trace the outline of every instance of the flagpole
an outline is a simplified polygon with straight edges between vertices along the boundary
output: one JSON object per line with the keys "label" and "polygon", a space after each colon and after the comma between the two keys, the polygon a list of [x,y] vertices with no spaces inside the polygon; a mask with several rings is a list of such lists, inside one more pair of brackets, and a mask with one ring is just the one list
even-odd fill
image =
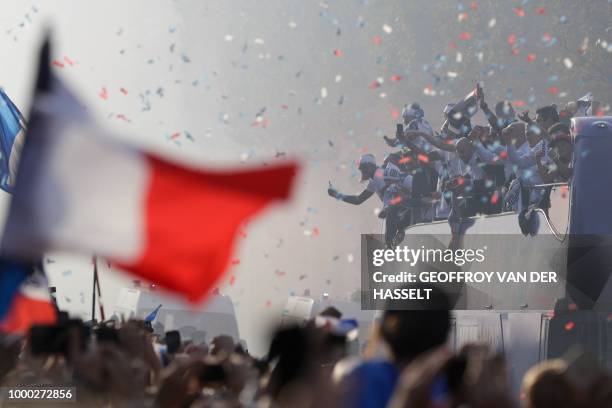
{"label": "flagpole", "polygon": [[105,316],[103,302],[101,291],[100,279],[99,277],[97,265],[97,257],[95,257],[95,268],[94,266],[95,271],[96,281],[95,279],[97,290],[97,294],[100,320],[105,322]]}
{"label": "flagpole", "polygon": [[91,258],[94,266],[93,271],[93,277],[92,298],[92,302],[91,317],[92,323],[95,319],[95,315],[96,295],[97,271],[97,258],[95,255]]}

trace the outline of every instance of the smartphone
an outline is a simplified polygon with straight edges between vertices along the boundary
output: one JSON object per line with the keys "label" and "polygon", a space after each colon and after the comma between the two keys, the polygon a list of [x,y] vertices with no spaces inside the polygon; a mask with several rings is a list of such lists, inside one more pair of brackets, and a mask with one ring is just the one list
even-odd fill
{"label": "smartphone", "polygon": [[401,137],[403,135],[404,129],[403,124],[399,123],[397,124],[396,125],[396,137]]}
{"label": "smartphone", "polygon": [[181,339],[179,331],[175,330],[171,331],[166,332],[165,339],[166,340],[167,352],[171,354],[178,352],[180,348],[181,344]]}

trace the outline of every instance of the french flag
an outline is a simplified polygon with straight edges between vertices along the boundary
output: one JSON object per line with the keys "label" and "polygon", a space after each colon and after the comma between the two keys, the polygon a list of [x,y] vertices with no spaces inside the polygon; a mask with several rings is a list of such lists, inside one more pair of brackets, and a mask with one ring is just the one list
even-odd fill
{"label": "french flag", "polygon": [[0,88],[0,185],[0,189],[10,193],[12,192],[16,176],[19,157],[23,144],[25,129],[25,121],[21,113],[4,91]]}
{"label": "french flag", "polygon": [[47,280],[40,264],[36,265],[2,260],[0,264],[0,281],[2,297],[0,301],[0,332],[24,335],[34,325],[52,324],[56,322],[57,314],[51,299]]}
{"label": "french flag", "polygon": [[1,245],[4,256],[32,259],[50,250],[76,251],[106,257],[120,267],[160,286],[183,295],[193,302],[202,299],[219,279],[229,263],[238,230],[244,222],[272,202],[288,200],[298,165],[293,163],[256,168],[219,171],[202,168],[198,165],[173,162],[132,145],[95,124],[93,119],[66,86],[52,75],[49,63],[49,46],[47,41],[42,50],[40,69],[27,133],[20,161],[18,175]]}

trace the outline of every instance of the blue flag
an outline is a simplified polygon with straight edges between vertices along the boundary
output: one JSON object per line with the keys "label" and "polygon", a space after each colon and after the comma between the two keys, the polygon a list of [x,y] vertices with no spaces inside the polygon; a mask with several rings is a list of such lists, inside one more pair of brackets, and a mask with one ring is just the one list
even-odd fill
{"label": "blue flag", "polygon": [[10,193],[12,192],[15,181],[16,171],[25,131],[25,121],[22,115],[18,109],[9,98],[1,87],[0,90],[0,181],[0,189]]}
{"label": "blue flag", "polygon": [[159,310],[162,306],[163,305],[159,304],[147,317],[145,317],[145,321],[150,322],[154,321],[157,315]]}

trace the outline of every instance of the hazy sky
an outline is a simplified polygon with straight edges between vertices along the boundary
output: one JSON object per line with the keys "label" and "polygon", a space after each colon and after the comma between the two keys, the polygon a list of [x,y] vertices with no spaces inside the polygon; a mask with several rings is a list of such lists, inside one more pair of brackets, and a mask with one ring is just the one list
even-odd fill
{"label": "hazy sky", "polygon": [[[303,168],[292,203],[271,209],[247,227],[247,237],[240,240],[236,255],[240,262],[225,277],[235,275],[235,283],[222,288],[236,303],[241,333],[254,351],[263,352],[265,332],[278,319],[287,295],[309,288],[315,296],[325,291],[342,298],[359,286],[359,233],[380,232],[381,224],[374,214],[376,198],[358,208],[336,202],[325,194],[330,179],[344,192],[358,192],[364,187],[359,183],[354,162],[366,150],[381,159],[388,152],[380,136],[393,133],[397,115],[405,103],[420,101],[434,127],[440,127],[442,106],[468,93],[476,80],[482,80],[489,95],[523,101],[534,106],[581,96],[588,85],[564,78],[579,67],[579,58],[569,54],[575,67],[562,63],[563,55],[547,58],[554,45],[542,41],[545,21],[563,21],[563,7],[552,1],[544,1],[544,14],[531,2],[508,2],[501,16],[490,1],[475,2],[429,1],[265,1],[69,1],[51,0],[30,2],[5,0],[0,18],[0,84],[27,116],[35,56],[44,28],[52,31],[56,73],[66,80],[105,125],[163,155],[198,157],[203,166],[273,163],[278,152],[300,159]],[[46,266],[62,307],[86,317],[91,305],[91,265],[87,257],[49,255],[55,262]],[[102,267],[102,289],[107,309],[112,309],[118,289],[131,279]],[[470,72],[463,69],[478,49],[502,52],[504,59]],[[514,60],[507,39],[516,34],[521,54]],[[4,209],[7,196],[0,192]]]}

